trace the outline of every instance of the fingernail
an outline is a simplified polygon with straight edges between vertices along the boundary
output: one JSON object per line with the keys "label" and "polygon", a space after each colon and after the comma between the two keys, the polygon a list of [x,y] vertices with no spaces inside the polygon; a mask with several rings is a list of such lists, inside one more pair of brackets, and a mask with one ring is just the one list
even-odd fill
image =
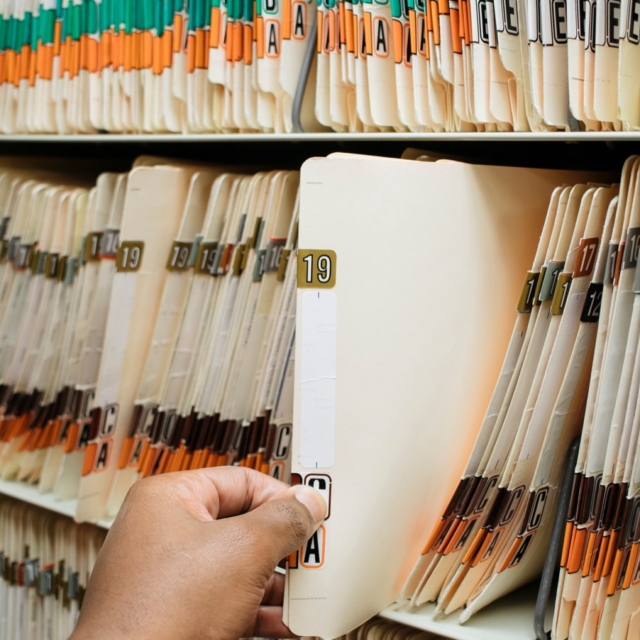
{"label": "fingernail", "polygon": [[300,486],[296,488],[295,498],[309,510],[314,520],[315,525],[321,523],[325,518],[327,510],[327,505],[322,495],[316,490],[306,486]]}

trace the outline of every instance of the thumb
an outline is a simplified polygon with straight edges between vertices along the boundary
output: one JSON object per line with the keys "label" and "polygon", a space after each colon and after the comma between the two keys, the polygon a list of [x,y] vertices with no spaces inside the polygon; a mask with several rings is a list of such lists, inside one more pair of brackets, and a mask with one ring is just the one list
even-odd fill
{"label": "thumb", "polygon": [[264,569],[268,576],[281,560],[301,548],[318,528],[326,516],[327,510],[326,502],[319,492],[307,486],[301,485],[286,490],[254,510],[241,516],[244,525],[257,535],[257,544],[260,556],[269,566]]}

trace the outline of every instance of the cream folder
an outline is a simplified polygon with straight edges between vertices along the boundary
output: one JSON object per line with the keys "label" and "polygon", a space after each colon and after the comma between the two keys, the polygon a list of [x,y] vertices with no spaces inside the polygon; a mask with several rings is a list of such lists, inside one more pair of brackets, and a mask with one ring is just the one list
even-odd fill
{"label": "cream folder", "polygon": [[328,486],[329,517],[309,543],[289,560],[288,595],[285,622],[294,634],[334,638],[348,632],[396,600],[424,542],[450,498],[470,452],[496,380],[510,337],[523,276],[533,257],[551,193],[559,183],[579,181],[579,173],[476,166],[453,162],[431,163],[361,157],[308,160],[302,168],[298,268],[295,391],[292,478],[308,484]]}

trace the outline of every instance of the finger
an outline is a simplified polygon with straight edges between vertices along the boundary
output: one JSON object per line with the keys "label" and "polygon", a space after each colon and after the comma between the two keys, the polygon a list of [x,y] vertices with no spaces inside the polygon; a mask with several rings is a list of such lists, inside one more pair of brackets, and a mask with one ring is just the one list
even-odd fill
{"label": "finger", "polygon": [[153,482],[174,494],[192,515],[203,521],[234,516],[253,510],[288,488],[287,485],[269,476],[250,469],[239,467],[220,467],[165,474],[141,483]]}
{"label": "finger", "polygon": [[302,547],[305,543],[318,528],[326,516],[327,506],[322,494],[311,488],[303,485],[290,488],[248,513],[228,521],[230,525],[241,527],[253,538],[254,552],[251,558],[261,563],[261,568],[268,578],[280,560]]}
{"label": "finger", "polygon": [[254,625],[244,633],[242,637],[247,638],[274,638],[278,639],[293,638],[298,637],[286,627],[282,621],[283,612],[282,607],[268,606],[261,606],[258,610]]}
{"label": "finger", "polygon": [[276,606],[280,606],[283,604],[285,581],[285,575],[278,573],[274,573],[269,579],[266,584],[261,605]]}

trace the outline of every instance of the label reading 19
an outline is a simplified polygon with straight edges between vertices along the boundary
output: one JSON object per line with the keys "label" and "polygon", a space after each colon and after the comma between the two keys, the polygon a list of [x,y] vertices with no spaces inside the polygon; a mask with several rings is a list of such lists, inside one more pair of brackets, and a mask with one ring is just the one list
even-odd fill
{"label": "label reading 19", "polygon": [[144,248],[144,242],[140,241],[126,241],[121,243],[118,249],[116,261],[116,266],[117,272],[134,272],[140,269]]}
{"label": "label reading 19", "polygon": [[190,265],[189,260],[192,249],[192,243],[188,242],[174,241],[166,265],[167,270],[172,271],[185,271],[189,269]]}
{"label": "label reading 19", "polygon": [[330,250],[306,250],[300,249],[298,252],[298,259],[297,263],[298,271],[297,275],[299,288],[334,288],[336,281],[337,257],[335,252]]}

